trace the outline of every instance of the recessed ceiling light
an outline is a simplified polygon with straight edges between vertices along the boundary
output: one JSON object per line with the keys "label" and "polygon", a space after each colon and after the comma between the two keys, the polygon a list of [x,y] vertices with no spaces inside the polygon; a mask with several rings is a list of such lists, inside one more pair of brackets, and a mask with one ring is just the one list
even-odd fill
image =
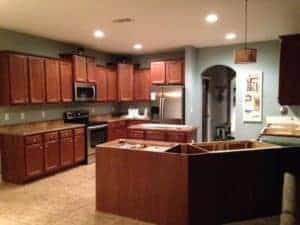
{"label": "recessed ceiling light", "polygon": [[214,23],[218,21],[218,16],[215,14],[211,14],[207,15],[205,19],[207,23]]}
{"label": "recessed ceiling light", "polygon": [[143,47],[143,45],[141,44],[134,44],[133,47],[135,50],[141,50]]}
{"label": "recessed ceiling light", "polygon": [[230,40],[236,39],[237,36],[236,33],[234,33],[230,32],[232,33],[228,33],[225,35],[225,39]]}
{"label": "recessed ceiling light", "polygon": [[94,33],[94,37],[96,38],[100,38],[104,37],[104,32],[100,30],[95,30]]}

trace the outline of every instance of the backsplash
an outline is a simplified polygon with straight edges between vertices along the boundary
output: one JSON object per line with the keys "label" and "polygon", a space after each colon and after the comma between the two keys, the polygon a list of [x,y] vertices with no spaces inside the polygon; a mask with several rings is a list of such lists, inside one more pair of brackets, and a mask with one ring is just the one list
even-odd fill
{"label": "backsplash", "polygon": [[119,111],[119,105],[115,103],[107,103],[103,104],[99,103],[75,103],[71,104],[67,104],[45,105],[40,105],[20,106],[0,107],[0,125],[4,125],[34,122],[61,119],[63,118],[63,114],[65,111],[82,109],[85,110],[89,110],[90,114],[93,115],[105,114],[114,113]]}

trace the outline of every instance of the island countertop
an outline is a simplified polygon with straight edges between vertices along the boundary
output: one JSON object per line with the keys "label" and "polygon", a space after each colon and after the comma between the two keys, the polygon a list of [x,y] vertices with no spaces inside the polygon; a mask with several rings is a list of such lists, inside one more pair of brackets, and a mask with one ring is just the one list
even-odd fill
{"label": "island countertop", "polygon": [[96,149],[106,148],[110,148],[117,149],[142,151],[159,152],[167,152],[175,148],[179,148],[180,146],[179,144],[171,143],[159,141],[142,140],[128,139],[119,139],[112,141],[101,144],[96,146],[98,148]]}

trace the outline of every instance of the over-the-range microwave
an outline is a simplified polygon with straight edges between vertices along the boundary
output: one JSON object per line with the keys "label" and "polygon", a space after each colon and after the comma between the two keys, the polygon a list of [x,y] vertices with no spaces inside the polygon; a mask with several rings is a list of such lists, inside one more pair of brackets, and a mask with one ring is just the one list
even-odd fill
{"label": "over-the-range microwave", "polygon": [[91,102],[96,101],[96,85],[93,83],[87,83],[75,82],[74,85],[74,97],[76,102]]}

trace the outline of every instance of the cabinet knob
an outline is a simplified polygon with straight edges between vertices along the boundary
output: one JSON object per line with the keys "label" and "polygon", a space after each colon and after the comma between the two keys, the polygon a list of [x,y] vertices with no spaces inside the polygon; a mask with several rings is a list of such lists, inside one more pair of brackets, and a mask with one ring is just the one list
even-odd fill
{"label": "cabinet knob", "polygon": [[40,149],[43,149],[42,145],[41,147],[40,145]]}

